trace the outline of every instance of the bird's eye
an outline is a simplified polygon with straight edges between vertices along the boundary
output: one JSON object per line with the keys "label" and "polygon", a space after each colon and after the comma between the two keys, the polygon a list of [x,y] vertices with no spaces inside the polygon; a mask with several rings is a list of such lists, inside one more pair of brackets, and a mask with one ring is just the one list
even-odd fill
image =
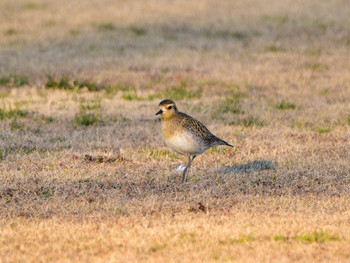
{"label": "bird's eye", "polygon": [[172,110],[172,106],[168,106],[169,111],[171,108]]}

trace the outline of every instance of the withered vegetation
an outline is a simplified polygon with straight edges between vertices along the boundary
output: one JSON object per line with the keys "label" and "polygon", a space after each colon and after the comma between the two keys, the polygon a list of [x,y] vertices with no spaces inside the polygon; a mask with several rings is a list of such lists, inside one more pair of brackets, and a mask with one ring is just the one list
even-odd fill
{"label": "withered vegetation", "polygon": [[[350,260],[350,95],[350,55],[349,14],[346,1],[339,0],[283,1],[131,1],[93,0],[86,4],[81,1],[2,0],[0,20],[0,258],[5,262],[98,262],[117,261],[186,262],[234,261],[243,262],[345,262]],[[235,148],[214,147],[193,162],[188,184],[181,184],[181,174],[174,170],[187,160],[165,147],[160,134],[160,122],[155,115],[159,101],[167,97],[175,100],[179,109],[202,121],[212,132],[235,146]]]}

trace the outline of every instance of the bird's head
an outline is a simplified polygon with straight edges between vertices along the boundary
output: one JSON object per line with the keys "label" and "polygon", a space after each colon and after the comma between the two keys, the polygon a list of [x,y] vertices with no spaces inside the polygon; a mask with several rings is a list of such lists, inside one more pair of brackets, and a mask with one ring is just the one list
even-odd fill
{"label": "bird's head", "polygon": [[162,119],[166,119],[171,117],[177,114],[178,111],[176,105],[173,101],[169,99],[165,99],[159,103],[159,110],[156,114],[156,115],[161,114],[162,118]]}

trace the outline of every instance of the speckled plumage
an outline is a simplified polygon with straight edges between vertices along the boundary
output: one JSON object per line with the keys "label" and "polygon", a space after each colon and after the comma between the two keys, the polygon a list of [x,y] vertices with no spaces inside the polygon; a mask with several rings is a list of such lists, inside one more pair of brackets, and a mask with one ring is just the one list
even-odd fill
{"label": "speckled plumage", "polygon": [[162,115],[162,133],[164,140],[169,147],[178,153],[184,155],[189,156],[189,162],[184,172],[183,180],[186,181],[187,177],[187,172],[194,158],[203,153],[210,148],[215,146],[222,145],[233,146],[211,133],[201,122],[184,113],[178,111],[176,105],[172,100],[167,99],[160,102],[159,106],[160,110],[156,113]]}
{"label": "speckled plumage", "polygon": [[229,144],[214,135],[200,122],[184,113],[178,111],[173,117],[163,119],[162,126],[162,133],[163,137],[166,142],[170,140],[175,136],[180,136],[187,133],[189,134],[188,139],[189,140],[197,141],[198,147],[197,151],[187,152],[177,150],[176,147],[171,147],[176,151],[184,155],[191,155],[195,154],[197,155],[202,153],[211,147],[222,145],[227,145]]}

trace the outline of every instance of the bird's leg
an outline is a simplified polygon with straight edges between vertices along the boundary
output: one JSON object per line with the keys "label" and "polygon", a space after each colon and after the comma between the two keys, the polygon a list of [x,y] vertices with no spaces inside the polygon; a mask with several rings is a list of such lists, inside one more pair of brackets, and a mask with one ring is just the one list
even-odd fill
{"label": "bird's leg", "polygon": [[186,182],[187,181],[187,177],[189,172],[189,168],[190,168],[192,162],[196,156],[196,155],[191,156],[193,157],[189,156],[189,161],[183,173],[183,178],[182,182]]}
{"label": "bird's leg", "polygon": [[189,161],[187,165],[184,170],[183,175],[183,177],[182,182],[186,182],[187,180],[187,172],[191,163],[191,156],[189,156]]}

